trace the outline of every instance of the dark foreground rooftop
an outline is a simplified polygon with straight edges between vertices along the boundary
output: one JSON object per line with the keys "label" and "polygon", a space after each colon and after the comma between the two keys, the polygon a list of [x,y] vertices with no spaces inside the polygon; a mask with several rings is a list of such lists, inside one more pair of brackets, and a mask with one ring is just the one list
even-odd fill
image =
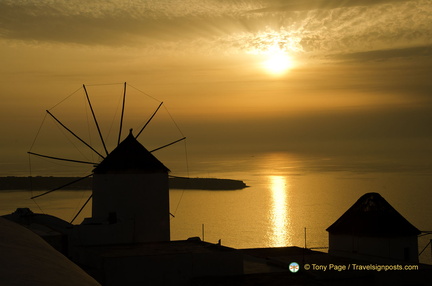
{"label": "dark foreground rooftop", "polygon": [[241,252],[235,249],[216,244],[208,243],[195,238],[190,240],[120,245],[94,246],[86,246],[76,247],[71,258],[86,271],[103,285],[192,285],[193,279],[200,277],[241,276],[243,272],[243,260]]}
{"label": "dark foreground rooftop", "polygon": [[[216,280],[212,283],[202,283],[197,285],[330,285],[348,285],[352,286],[361,285],[432,285],[432,266],[423,264],[409,265],[407,267],[419,268],[416,270],[384,270],[384,268],[380,271],[374,270],[357,270],[362,266],[370,268],[380,266],[390,268],[399,265],[403,268],[406,265],[399,263],[372,263],[368,261],[355,260],[331,255],[327,253],[296,247],[279,247],[277,248],[266,248],[244,249],[239,250],[243,255],[245,259],[245,274],[241,277],[231,277],[229,281],[222,282],[222,277],[217,284]],[[289,271],[289,267],[292,262],[297,262],[300,266],[300,270],[294,274]],[[251,261],[260,261],[261,265],[254,263],[248,270],[248,259]]]}
{"label": "dark foreground rooftop", "polygon": [[[348,285],[352,286],[363,285],[432,285],[432,266],[423,264],[409,265],[398,263],[378,263],[351,259],[334,256],[327,253],[298,247],[259,248],[251,249],[236,249],[206,242],[197,238],[189,240],[140,244],[141,245],[93,246],[82,247],[79,252],[82,261],[79,265],[104,285],[186,285],[203,286],[226,285],[244,286],[251,285],[330,285]],[[292,262],[297,262],[300,266],[300,270],[293,274],[289,269]],[[358,270],[365,267],[375,267],[375,270]],[[404,269],[407,265],[411,270]],[[377,266],[383,267],[378,271]],[[400,266],[402,270],[395,270]]]}

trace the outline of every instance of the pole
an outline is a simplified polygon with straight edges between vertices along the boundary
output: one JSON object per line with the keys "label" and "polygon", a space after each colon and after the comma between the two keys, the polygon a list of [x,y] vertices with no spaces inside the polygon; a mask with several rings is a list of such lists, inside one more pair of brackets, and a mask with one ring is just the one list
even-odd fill
{"label": "pole", "polygon": [[306,252],[305,254],[307,245],[306,242],[306,226],[304,229],[304,242],[303,257],[303,261],[302,259],[303,266],[305,263],[305,258]]}
{"label": "pole", "polygon": [[304,229],[304,247],[306,250],[307,246],[307,242],[306,244],[307,239],[306,241],[307,237],[307,235],[306,226]]}

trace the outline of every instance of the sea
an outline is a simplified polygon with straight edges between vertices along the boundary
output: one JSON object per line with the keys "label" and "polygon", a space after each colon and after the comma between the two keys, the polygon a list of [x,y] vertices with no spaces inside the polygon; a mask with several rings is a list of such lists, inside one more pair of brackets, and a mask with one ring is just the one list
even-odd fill
{"label": "sea", "polygon": [[[220,240],[223,245],[236,248],[247,248],[297,246],[310,248],[326,252],[328,247],[328,234],[326,230],[335,221],[365,193],[374,192],[380,193],[396,210],[421,231],[432,231],[432,175],[426,172],[363,170],[333,168],[329,171],[309,169],[293,163],[293,157],[286,154],[274,153],[242,158],[214,158],[196,163],[197,168],[188,165],[188,174],[192,177],[211,177],[243,180],[249,187],[232,191],[186,190],[170,189],[171,240],[182,240],[192,237],[198,237],[209,242],[216,243]],[[18,207],[28,207],[34,212],[50,214],[71,221],[91,194],[91,190],[79,190],[57,191],[34,200],[29,198],[42,192],[29,190],[15,191],[0,191],[0,215],[11,213]],[[431,234],[419,236],[420,262],[432,264]],[[91,217],[91,206],[87,205],[73,223],[78,224],[86,217]]]}

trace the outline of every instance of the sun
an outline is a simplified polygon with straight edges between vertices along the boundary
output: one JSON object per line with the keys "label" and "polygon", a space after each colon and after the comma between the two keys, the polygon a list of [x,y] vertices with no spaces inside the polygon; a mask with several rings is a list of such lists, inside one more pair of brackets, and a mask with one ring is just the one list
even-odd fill
{"label": "sun", "polygon": [[266,59],[265,61],[264,59],[263,65],[264,69],[269,73],[275,75],[281,75],[285,73],[290,70],[293,66],[293,62],[291,57],[286,53],[282,51],[277,51],[277,52],[269,54]]}
{"label": "sun", "polygon": [[279,31],[267,30],[260,32],[245,40],[244,45],[246,53],[252,55],[257,56],[254,62],[257,68],[258,68],[270,75],[275,76],[281,76],[298,66],[301,55],[304,51],[301,44],[302,38],[297,35],[295,31],[289,31],[281,28]]}

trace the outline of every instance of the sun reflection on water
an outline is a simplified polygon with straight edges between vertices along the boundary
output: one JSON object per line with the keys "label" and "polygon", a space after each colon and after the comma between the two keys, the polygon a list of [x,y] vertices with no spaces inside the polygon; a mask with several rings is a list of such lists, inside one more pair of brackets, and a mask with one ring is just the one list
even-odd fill
{"label": "sun reflection on water", "polygon": [[270,216],[272,224],[272,234],[270,238],[273,247],[292,245],[291,237],[289,232],[289,228],[290,224],[288,212],[289,206],[289,202],[287,194],[289,186],[287,179],[283,176],[269,176],[272,202],[272,206],[270,210]]}

